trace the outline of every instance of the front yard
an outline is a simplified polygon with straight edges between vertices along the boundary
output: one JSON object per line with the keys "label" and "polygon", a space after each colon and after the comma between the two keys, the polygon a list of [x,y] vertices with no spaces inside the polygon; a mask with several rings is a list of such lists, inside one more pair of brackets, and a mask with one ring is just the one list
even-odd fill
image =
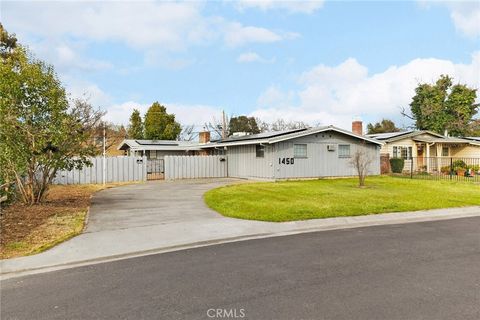
{"label": "front yard", "polygon": [[110,184],[105,186],[101,185],[53,185],[50,190],[45,202],[39,205],[28,206],[16,203],[2,209],[0,220],[0,258],[3,259],[38,253],[66,240],[82,232],[91,196],[94,192],[120,184]]}
{"label": "front yard", "polygon": [[367,177],[367,188],[357,188],[357,178],[274,182],[264,182],[233,185],[210,190],[204,195],[207,205],[225,216],[236,218],[277,222],[345,216],[354,216],[381,213],[480,205],[480,185],[468,183],[444,181],[424,181],[387,177]]}

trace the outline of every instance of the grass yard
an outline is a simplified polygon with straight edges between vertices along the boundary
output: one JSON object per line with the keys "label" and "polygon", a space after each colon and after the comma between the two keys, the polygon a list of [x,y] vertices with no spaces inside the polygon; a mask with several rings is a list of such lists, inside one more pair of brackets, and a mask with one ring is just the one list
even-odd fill
{"label": "grass yard", "polygon": [[39,205],[27,206],[17,203],[1,209],[0,224],[1,231],[0,240],[0,255],[2,259],[34,254],[50,248],[81,233],[84,227],[85,220],[91,196],[94,192],[120,184],[110,184],[105,186],[101,185],[53,185],[50,190],[45,202]]}
{"label": "grass yard", "polygon": [[357,188],[357,178],[339,179],[329,179],[279,182],[264,182],[232,185],[210,190],[205,195],[205,200],[208,206],[225,216],[244,219],[279,222],[320,218],[363,215],[381,213],[480,205],[480,185],[476,184],[459,182],[414,180],[382,176],[380,177],[368,177],[366,182],[367,188]]}

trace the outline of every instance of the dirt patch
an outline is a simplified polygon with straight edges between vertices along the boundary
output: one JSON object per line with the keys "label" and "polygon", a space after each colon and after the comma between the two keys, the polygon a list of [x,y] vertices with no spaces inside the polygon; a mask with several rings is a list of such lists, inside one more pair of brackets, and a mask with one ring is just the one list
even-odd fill
{"label": "dirt patch", "polygon": [[0,226],[1,230],[0,241],[0,258],[8,258],[36,253],[42,251],[78,234],[82,231],[91,196],[95,192],[110,187],[117,185],[69,185],[65,186],[57,185],[52,186],[48,194],[45,202],[39,205],[28,206],[17,203],[11,205],[3,209],[0,219]]}

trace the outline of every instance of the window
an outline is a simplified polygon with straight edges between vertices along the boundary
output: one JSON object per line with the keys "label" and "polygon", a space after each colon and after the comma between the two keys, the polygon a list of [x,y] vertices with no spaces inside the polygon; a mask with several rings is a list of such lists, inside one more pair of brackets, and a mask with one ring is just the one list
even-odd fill
{"label": "window", "polygon": [[350,145],[339,145],[339,158],[349,158],[351,156],[350,151]]}
{"label": "window", "polygon": [[442,156],[447,157],[449,156],[449,148],[447,147],[442,147]]}
{"label": "window", "polygon": [[307,156],[307,144],[294,144],[294,158],[306,158]]}
{"label": "window", "polygon": [[256,157],[258,158],[262,158],[264,157],[265,147],[264,145],[257,144],[256,147]]}
{"label": "window", "polygon": [[393,158],[397,158],[410,159],[412,158],[412,147],[400,146],[393,146]]}

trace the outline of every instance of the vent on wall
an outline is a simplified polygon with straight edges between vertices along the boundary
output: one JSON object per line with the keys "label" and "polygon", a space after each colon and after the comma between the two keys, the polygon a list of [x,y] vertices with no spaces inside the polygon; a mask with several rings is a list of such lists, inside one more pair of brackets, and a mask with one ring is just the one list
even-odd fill
{"label": "vent on wall", "polygon": [[330,151],[334,151],[336,150],[336,146],[334,144],[331,144],[327,145],[327,150]]}

